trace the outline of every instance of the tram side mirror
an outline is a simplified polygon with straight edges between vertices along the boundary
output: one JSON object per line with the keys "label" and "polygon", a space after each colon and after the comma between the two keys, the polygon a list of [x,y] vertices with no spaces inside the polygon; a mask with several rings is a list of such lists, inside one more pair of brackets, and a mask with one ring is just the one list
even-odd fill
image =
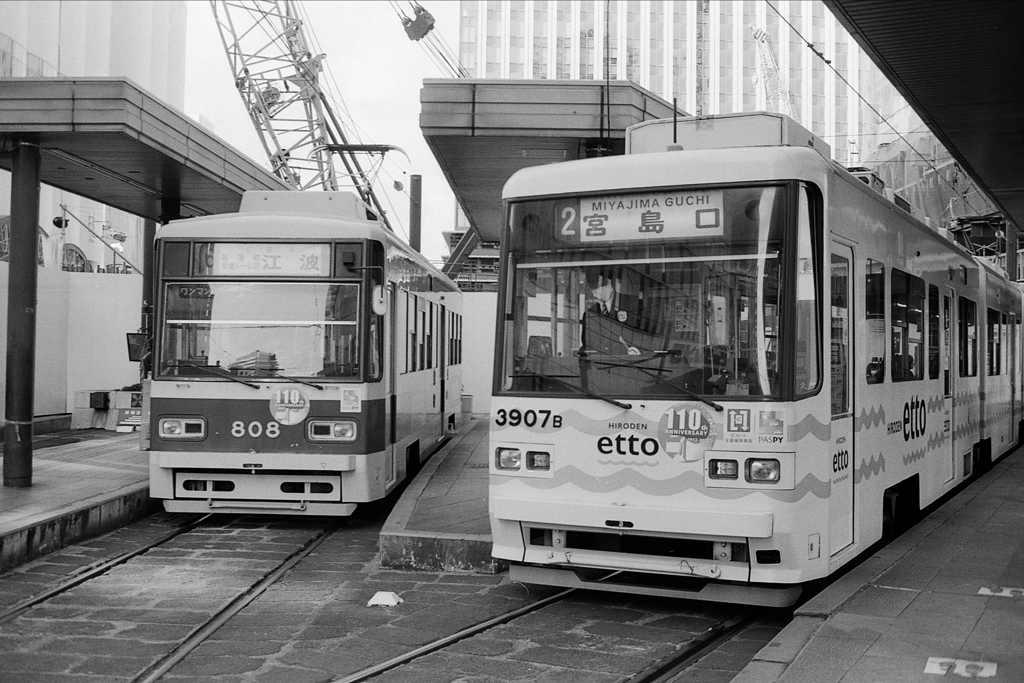
{"label": "tram side mirror", "polygon": [[132,362],[141,362],[144,358],[148,341],[148,334],[144,333],[127,333],[127,340],[129,360]]}
{"label": "tram side mirror", "polygon": [[374,285],[371,296],[371,305],[373,312],[377,315],[382,316],[387,313],[387,302],[386,300],[383,286],[379,285]]}

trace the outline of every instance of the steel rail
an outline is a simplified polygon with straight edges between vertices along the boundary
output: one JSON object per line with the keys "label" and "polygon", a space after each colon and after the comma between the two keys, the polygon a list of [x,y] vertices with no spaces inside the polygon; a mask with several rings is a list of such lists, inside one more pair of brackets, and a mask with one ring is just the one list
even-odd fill
{"label": "steel rail", "polygon": [[150,542],[139,548],[121,554],[114,558],[104,561],[81,573],[57,585],[31,596],[0,612],[0,623],[4,623],[15,618],[34,606],[105,573],[111,569],[198,527],[213,515],[207,514],[199,518],[180,526],[174,530],[155,540]]}
{"label": "steel rail", "polygon": [[727,641],[746,628],[762,614],[755,611],[719,623],[698,636],[695,640],[687,642],[684,648],[655,662],[648,667],[624,681],[624,683],[667,683],[703,656]]}
{"label": "steel rail", "polygon": [[359,683],[431,653],[473,636],[558,601],[580,590],[576,588],[571,588],[472,626],[414,649],[406,653],[338,679],[331,679],[331,683]]}
{"label": "steel rail", "polygon": [[341,520],[336,520],[326,526],[272,570],[218,612],[204,624],[196,628],[181,642],[167,654],[152,664],[132,679],[132,683],[153,683],[169,671],[229,620],[266,591],[286,573],[315,550],[340,528]]}

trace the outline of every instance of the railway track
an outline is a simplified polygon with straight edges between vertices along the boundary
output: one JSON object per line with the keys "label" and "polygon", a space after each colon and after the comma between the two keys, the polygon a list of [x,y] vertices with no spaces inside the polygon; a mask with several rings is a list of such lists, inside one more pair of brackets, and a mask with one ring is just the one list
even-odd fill
{"label": "railway track", "polygon": [[30,609],[66,592],[88,581],[105,574],[115,567],[122,565],[143,554],[197,528],[213,515],[197,515],[160,537],[114,557],[96,564],[86,570],[26,598],[0,611],[0,625],[8,622],[25,613]]}
{"label": "railway track", "polygon": [[197,628],[180,644],[133,679],[133,683],[152,683],[158,680],[209,638],[215,631],[259,597],[286,573],[314,551],[328,538],[336,532],[341,525],[340,521],[334,520],[316,533],[304,544],[248,589],[238,596],[201,626]]}
{"label": "railway track", "polygon": [[[422,658],[444,650],[499,626],[544,609],[583,591],[573,588],[555,594],[426,644],[406,653],[339,678],[332,679],[331,683],[361,683],[375,679],[387,673],[397,676],[397,680],[403,680],[402,668]],[[763,610],[749,609],[742,614],[724,619],[692,638],[677,644],[674,652],[657,660],[633,675],[622,677],[623,683],[668,683],[700,658],[731,638],[758,619]]]}
{"label": "railway track", "polygon": [[[280,651],[266,653],[255,666],[264,672],[290,665],[336,683],[418,680],[425,670],[472,679],[475,666],[495,672],[488,680],[519,679],[523,671],[556,668],[600,672],[599,679],[647,683],[665,682],[750,623],[757,611],[694,607],[694,603],[660,604],[656,601],[573,589],[535,596],[496,578],[374,571],[376,521],[337,535],[338,523],[257,522],[196,515],[163,534],[0,611],[0,655],[24,683],[58,677],[62,680],[94,680],[95,673],[110,673],[110,679],[147,683],[204,672],[218,658],[233,631],[244,631],[246,640],[283,640]],[[319,580],[327,593],[297,618],[284,639],[253,632],[251,618],[288,604],[293,591],[306,591]],[[329,622],[331,631],[326,641],[352,639],[362,644],[363,660],[322,661],[314,632]],[[411,600],[403,608],[369,608],[365,603],[371,589],[391,583]],[[417,628],[438,634],[427,642],[378,642],[380,634]],[[461,584],[467,588],[447,601],[421,602],[430,590],[450,589]],[[43,658],[24,669],[15,668],[28,651],[60,653],[69,659]],[[121,631],[105,633],[112,622],[133,624],[145,636],[119,638]],[[504,642],[516,643],[505,654],[493,645]],[[562,659],[574,649],[583,654],[571,662]],[[33,667],[54,666],[37,679]],[[9,649],[10,643],[23,636],[21,651]],[[167,611],[153,614],[171,603],[180,603]],[[332,613],[329,621],[316,612]]]}

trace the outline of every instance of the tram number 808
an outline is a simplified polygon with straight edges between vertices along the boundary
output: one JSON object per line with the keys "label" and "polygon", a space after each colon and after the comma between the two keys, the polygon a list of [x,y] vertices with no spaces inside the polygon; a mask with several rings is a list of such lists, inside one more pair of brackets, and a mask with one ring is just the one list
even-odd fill
{"label": "tram number 808", "polygon": [[253,438],[258,438],[264,435],[270,438],[277,438],[280,434],[280,424],[275,421],[268,422],[265,426],[261,423],[257,421],[250,421],[247,426],[243,421],[233,421],[231,427],[231,436],[237,438],[241,438],[247,435]]}

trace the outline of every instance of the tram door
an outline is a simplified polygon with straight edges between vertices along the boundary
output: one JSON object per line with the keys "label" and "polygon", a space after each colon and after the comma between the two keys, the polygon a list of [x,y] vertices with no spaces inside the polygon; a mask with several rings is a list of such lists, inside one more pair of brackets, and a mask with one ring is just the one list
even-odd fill
{"label": "tram door", "polygon": [[954,344],[953,336],[957,326],[955,319],[954,293],[953,289],[947,289],[943,295],[942,318],[941,364],[943,383],[943,462],[942,470],[944,483],[955,477],[957,455],[956,453],[957,445],[954,438],[955,425],[954,406],[954,385],[957,373],[953,371],[952,364]]}
{"label": "tram door", "polygon": [[853,542],[854,471],[855,453],[854,445],[852,380],[853,338],[851,333],[852,311],[852,279],[851,274],[852,250],[845,245],[833,244],[831,267],[831,408],[832,415],[831,480],[829,523],[830,554],[834,554]]}
{"label": "tram door", "polygon": [[386,459],[388,463],[388,483],[397,475],[395,445],[397,434],[397,403],[396,380],[397,372],[396,347],[398,335],[396,331],[396,326],[398,313],[397,296],[394,284],[387,284],[388,309],[384,319],[384,347],[385,357],[384,361],[385,379],[387,390],[387,400],[385,411]]}
{"label": "tram door", "polygon": [[[1016,314],[1010,313],[1008,320],[1008,325],[1004,325],[1009,337],[1003,342],[1007,344],[1006,356],[1007,362],[1006,369],[1009,373],[1010,385],[1010,410],[1009,415],[1011,440],[1016,441],[1019,436],[1017,432],[1018,412],[1016,375],[1017,369],[1017,346],[1019,342],[1017,334]],[[1007,320],[1005,312],[1002,319]]]}
{"label": "tram door", "polygon": [[442,432],[444,435],[446,427],[446,401],[447,383],[448,361],[447,354],[448,350],[447,337],[448,332],[447,327],[447,308],[443,304],[439,306],[438,334],[440,390],[440,412]]}

